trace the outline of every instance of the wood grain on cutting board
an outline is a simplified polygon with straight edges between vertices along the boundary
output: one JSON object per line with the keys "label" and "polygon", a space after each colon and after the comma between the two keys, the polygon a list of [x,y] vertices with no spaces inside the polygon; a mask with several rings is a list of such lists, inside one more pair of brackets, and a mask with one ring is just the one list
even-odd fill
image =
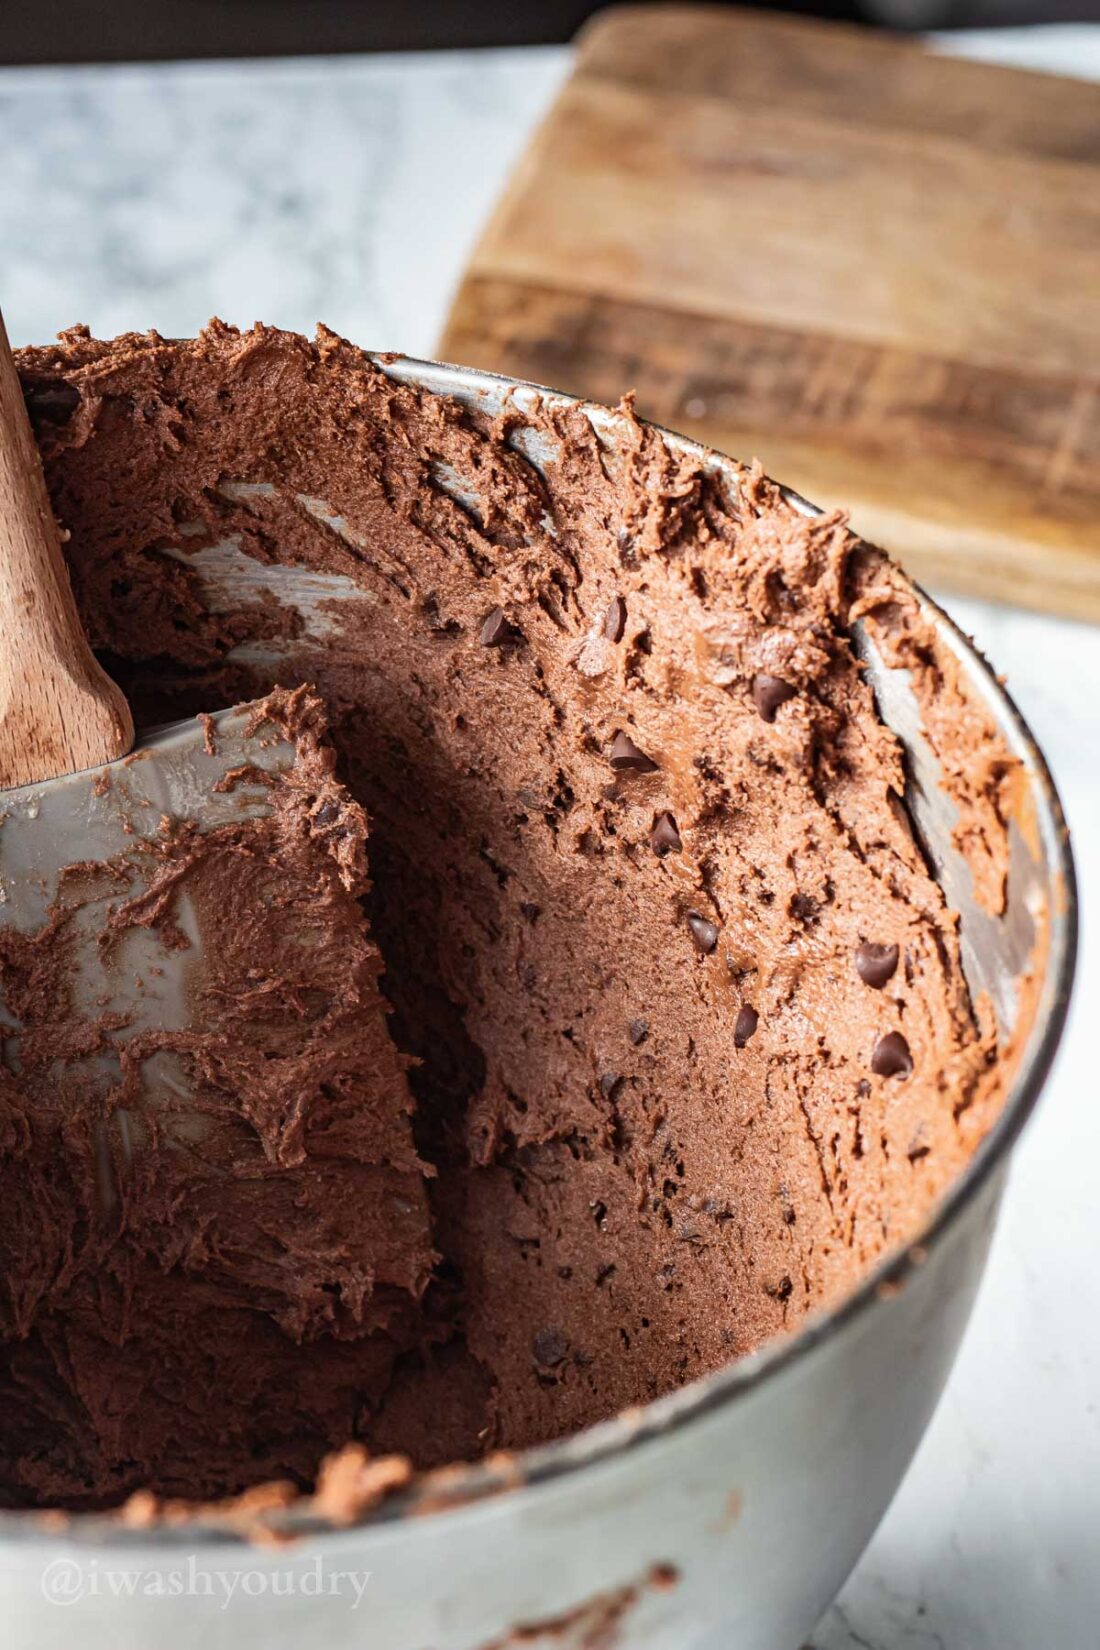
{"label": "wood grain on cutting board", "polygon": [[973,592],[1100,621],[1100,86],[933,56],[919,45],[848,28],[720,7],[618,7],[597,17],[581,35],[576,70],[527,151],[473,254],[439,349],[444,358],[505,372],[606,401],[635,387],[641,413],[740,457],[759,456],[769,471],[820,503],[850,505],[856,527],[893,548],[920,577]]}

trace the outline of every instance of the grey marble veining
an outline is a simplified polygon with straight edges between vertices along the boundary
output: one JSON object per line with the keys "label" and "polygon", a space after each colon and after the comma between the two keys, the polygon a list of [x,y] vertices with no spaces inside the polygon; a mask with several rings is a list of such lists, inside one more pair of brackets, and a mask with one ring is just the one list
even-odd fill
{"label": "grey marble veining", "polygon": [[214,312],[243,327],[258,319],[309,332],[318,320],[371,347],[430,353],[466,249],[489,210],[500,181],[567,70],[567,53],[543,50],[215,64],[0,70],[0,298],[13,342],[42,341],[78,319],[102,334],[153,327],[168,336],[194,333]]}
{"label": "grey marble veining", "polygon": [[[77,319],[103,334],[152,326],[167,335],[192,333],[214,312],[243,326],[258,318],[307,331],[320,319],[365,345],[430,354],[465,255],[508,169],[568,69],[568,53],[555,49],[399,57],[61,70],[0,70],[0,298],[14,342],[42,341]],[[1076,1000],[1063,1050],[1038,1115],[1020,1147],[987,1279],[952,1382],[904,1486],[858,1570],[813,1637],[815,1650],[1100,1650],[1100,1317],[1095,1263],[1100,1250],[1100,1042],[1093,1022],[1100,997],[1100,939],[1087,916]],[[1085,626],[951,598],[948,605],[999,665],[1052,762],[1074,829],[1085,912],[1100,911],[1100,631]],[[1100,76],[1100,29],[1054,29],[952,37],[952,49]]]}

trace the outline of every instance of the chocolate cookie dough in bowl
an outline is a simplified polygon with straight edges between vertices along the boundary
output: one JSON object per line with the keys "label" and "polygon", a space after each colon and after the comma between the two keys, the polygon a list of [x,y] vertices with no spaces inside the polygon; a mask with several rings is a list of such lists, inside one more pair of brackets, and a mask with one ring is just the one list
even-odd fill
{"label": "chocolate cookie dough in bowl", "polygon": [[[224,1073],[212,1101],[232,1149],[140,1165],[105,1210],[50,1022],[34,1026],[56,1103],[36,1106],[33,1073],[6,1071],[0,1110],[0,1487],[9,1531],[37,1541],[36,1509],[62,1507],[86,1540],[143,1525],[156,1553],[186,1532],[235,1529],[222,1500],[248,1491],[275,1526],[307,1532],[363,1514],[369,1527],[322,1540],[387,1557],[374,1641],[397,1650],[470,1650],[569,1616],[605,1606],[623,1644],[795,1644],[841,1580],[891,1495],[943,1382],[980,1270],[1008,1146],[1036,1090],[1060,1028],[1073,952],[1071,868],[1042,759],[982,661],[885,557],[763,476],[618,413],[479,374],[364,354],[338,338],[212,327],[194,342],[135,335],[101,344],[77,329],[20,361],[85,623],[145,726],[309,682],[322,703],[342,782],[367,815],[370,883],[355,944],[376,948],[384,1000],[322,1065],[249,1077],[291,1134],[258,1135]],[[323,1025],[339,968],[311,989],[261,955],[248,987]],[[3,956],[9,978],[41,963],[42,953]],[[154,1114],[167,1103],[151,1073],[141,1101]],[[379,1242],[389,1208],[402,1242]]]}

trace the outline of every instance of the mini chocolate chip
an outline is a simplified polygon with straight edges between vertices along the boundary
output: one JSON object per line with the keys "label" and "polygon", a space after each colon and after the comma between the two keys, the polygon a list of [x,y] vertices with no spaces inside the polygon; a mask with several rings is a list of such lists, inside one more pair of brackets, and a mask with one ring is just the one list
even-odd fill
{"label": "mini chocolate chip", "polygon": [[637,1046],[641,1045],[648,1035],[649,1027],[648,1021],[643,1018],[637,1018],[630,1022],[628,1030],[629,1039],[632,1045]]}
{"label": "mini chocolate chip", "polygon": [[420,612],[433,636],[440,639],[444,639],[456,636],[461,633],[462,626],[454,618],[446,618],[441,614],[437,596],[433,593],[428,593],[420,603]]}
{"label": "mini chocolate chip", "polygon": [[479,637],[480,646],[493,647],[502,645],[512,634],[512,629],[501,607],[496,607],[487,615],[480,628]]}
{"label": "mini chocolate chip", "polygon": [[621,1085],[623,1080],[620,1074],[613,1072],[604,1072],[599,1079],[599,1087],[605,1098],[612,1099]]}
{"label": "mini chocolate chip", "polygon": [[611,746],[609,760],[613,769],[620,772],[650,773],[657,770],[658,764],[642,751],[626,733],[620,730],[615,735]]}
{"label": "mini chocolate chip", "polygon": [[750,1004],[744,1004],[740,1009],[735,1023],[734,1034],[735,1048],[743,1048],[752,1037],[757,1029],[759,1017],[757,1011]]}
{"label": "mini chocolate chip", "polygon": [[808,894],[799,892],[792,897],[789,908],[791,915],[797,920],[805,924],[811,923],[817,916],[819,909],[818,901]]}
{"label": "mini chocolate chip", "polygon": [[564,1361],[569,1351],[569,1342],[563,1333],[557,1328],[545,1328],[538,1331],[533,1338],[532,1345],[535,1363],[544,1368],[555,1368]]}
{"label": "mini chocolate chip", "polygon": [[871,988],[881,990],[894,975],[899,961],[899,947],[895,944],[880,944],[863,941],[857,949],[855,955],[855,967],[862,981]]}
{"label": "mini chocolate chip", "polygon": [[718,944],[719,932],[717,925],[692,911],[688,916],[688,925],[694,942],[700,953],[707,955],[712,954]]}
{"label": "mini chocolate chip", "polygon": [[913,1071],[913,1063],[908,1043],[901,1033],[893,1031],[882,1036],[876,1044],[871,1057],[871,1069],[875,1074],[885,1078],[896,1076],[906,1077]]}
{"label": "mini chocolate chip", "polygon": [[627,615],[626,603],[621,596],[616,596],[611,601],[605,613],[602,626],[604,636],[613,643],[619,642],[622,638],[624,633]]}
{"label": "mini chocolate chip", "polygon": [[797,695],[797,688],[775,676],[763,672],[755,674],[752,685],[752,696],[759,715],[766,723],[774,723],[779,707]]}
{"label": "mini chocolate chip", "polygon": [[655,816],[650,838],[651,849],[659,858],[671,853],[681,853],[682,843],[676,822],[672,814],[666,811]]}
{"label": "mini chocolate chip", "polygon": [[319,806],[313,818],[315,824],[322,827],[330,825],[336,822],[340,815],[340,808],[338,803],[332,800],[327,800]]}

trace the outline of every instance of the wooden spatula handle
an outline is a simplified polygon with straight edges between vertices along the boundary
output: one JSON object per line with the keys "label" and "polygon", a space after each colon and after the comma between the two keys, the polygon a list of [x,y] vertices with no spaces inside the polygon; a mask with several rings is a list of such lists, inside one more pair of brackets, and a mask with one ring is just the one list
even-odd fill
{"label": "wooden spatula handle", "polygon": [[60,533],[50,506],[40,460],[3,321],[0,316],[0,788],[30,784],[116,759],[131,749],[134,728],[126,700],[94,658],[81,625],[61,549]]}

